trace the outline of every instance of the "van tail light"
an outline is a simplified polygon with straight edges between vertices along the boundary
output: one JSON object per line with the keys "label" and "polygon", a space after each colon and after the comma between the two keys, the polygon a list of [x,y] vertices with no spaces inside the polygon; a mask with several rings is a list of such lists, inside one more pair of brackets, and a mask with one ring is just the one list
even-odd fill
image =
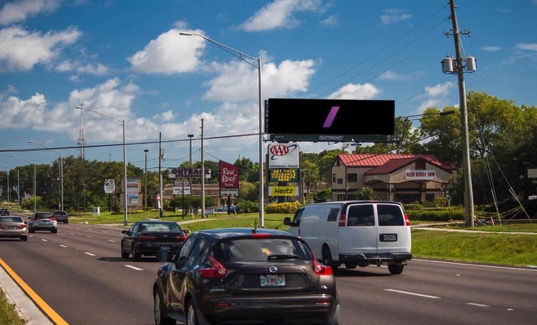
{"label": "van tail light", "polygon": [[212,267],[206,268],[201,269],[198,271],[202,278],[222,278],[226,275],[227,271],[227,269],[219,262],[212,256],[207,257],[210,261],[212,265]]}
{"label": "van tail light", "polygon": [[315,256],[313,254],[313,268],[315,273],[320,276],[332,275],[333,274],[333,270],[331,266],[328,266],[319,264]]}
{"label": "van tail light", "polygon": [[346,224],[346,214],[341,213],[340,216],[338,224],[339,227],[344,227]]}
{"label": "van tail light", "polygon": [[51,217],[50,220],[55,221],[57,220],[56,217]]}
{"label": "van tail light", "polygon": [[406,226],[410,226],[410,223],[408,214],[405,213],[404,215],[405,223]]}

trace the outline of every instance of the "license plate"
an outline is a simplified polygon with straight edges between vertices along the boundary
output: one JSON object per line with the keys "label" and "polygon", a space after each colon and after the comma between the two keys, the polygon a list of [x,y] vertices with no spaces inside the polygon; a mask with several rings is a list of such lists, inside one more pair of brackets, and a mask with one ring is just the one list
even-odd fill
{"label": "license plate", "polygon": [[397,241],[397,234],[381,234],[381,241],[388,242],[393,242]]}
{"label": "license plate", "polygon": [[171,246],[166,245],[162,245],[161,247],[160,245],[160,251],[167,251],[165,252],[171,251]]}
{"label": "license plate", "polygon": [[285,286],[285,277],[284,275],[276,274],[270,274],[268,275],[260,275],[260,283],[261,287],[281,287]]}

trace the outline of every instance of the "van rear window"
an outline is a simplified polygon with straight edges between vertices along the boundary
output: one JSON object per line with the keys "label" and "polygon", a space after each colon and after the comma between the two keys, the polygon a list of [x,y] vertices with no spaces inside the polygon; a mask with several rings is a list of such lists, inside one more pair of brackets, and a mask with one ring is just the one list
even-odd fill
{"label": "van rear window", "polygon": [[361,205],[354,205],[350,206],[348,210],[347,221],[347,226],[374,226],[375,224],[373,205],[369,204]]}
{"label": "van rear window", "polygon": [[404,216],[400,207],[396,205],[377,205],[378,214],[379,226],[404,226],[405,224]]}

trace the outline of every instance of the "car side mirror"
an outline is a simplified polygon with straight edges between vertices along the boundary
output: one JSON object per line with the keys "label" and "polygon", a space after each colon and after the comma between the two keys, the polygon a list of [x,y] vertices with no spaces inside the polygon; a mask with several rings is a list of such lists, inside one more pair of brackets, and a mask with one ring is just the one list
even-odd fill
{"label": "car side mirror", "polygon": [[284,225],[293,226],[294,224],[292,222],[290,217],[285,217],[283,221]]}

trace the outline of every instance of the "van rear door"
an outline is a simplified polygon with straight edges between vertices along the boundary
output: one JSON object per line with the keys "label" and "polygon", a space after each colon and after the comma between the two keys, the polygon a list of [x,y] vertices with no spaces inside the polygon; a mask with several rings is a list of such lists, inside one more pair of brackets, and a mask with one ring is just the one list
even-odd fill
{"label": "van rear door", "polygon": [[391,253],[407,253],[411,252],[411,235],[410,228],[406,223],[404,212],[401,206],[397,204],[385,203],[378,203],[376,207],[378,219],[378,254]]}
{"label": "van rear door", "polygon": [[377,254],[377,228],[375,222],[375,213],[373,204],[369,203],[344,205],[341,213],[346,215],[346,223],[344,217],[340,215],[339,226],[339,254],[356,254],[373,255]]}

